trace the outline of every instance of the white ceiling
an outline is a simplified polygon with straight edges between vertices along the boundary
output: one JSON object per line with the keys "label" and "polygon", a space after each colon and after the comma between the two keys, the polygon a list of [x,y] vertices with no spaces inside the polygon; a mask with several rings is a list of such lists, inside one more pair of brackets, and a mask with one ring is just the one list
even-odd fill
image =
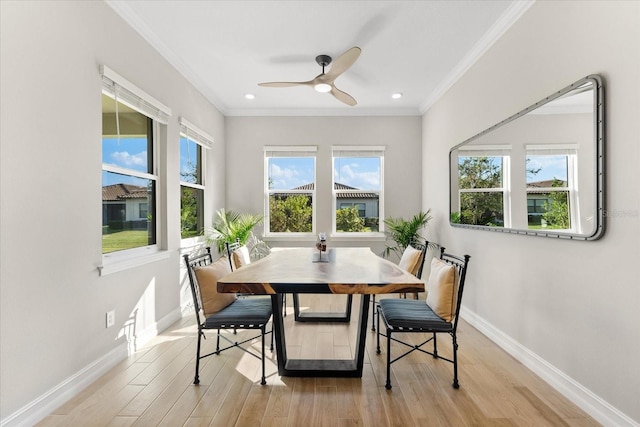
{"label": "white ceiling", "polygon": [[[484,0],[464,1],[226,1],[106,0],[109,5],[129,23],[226,116],[275,115],[416,115],[423,113],[514,21],[531,5],[531,1]],[[267,88],[257,86],[260,81],[308,81],[322,72],[314,58],[320,54],[327,54],[335,58],[353,46],[359,46],[363,52],[354,65],[336,80],[335,86],[355,97],[359,105],[351,107],[341,103],[329,94],[316,93],[311,87]],[[401,92],[405,95],[399,100],[390,99],[393,92]],[[255,94],[255,100],[244,99],[246,92]]]}

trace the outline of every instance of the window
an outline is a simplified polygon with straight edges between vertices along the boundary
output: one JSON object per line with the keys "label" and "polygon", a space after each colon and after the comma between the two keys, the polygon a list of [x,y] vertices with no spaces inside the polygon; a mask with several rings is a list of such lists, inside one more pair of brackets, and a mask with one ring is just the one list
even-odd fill
{"label": "window", "polygon": [[315,234],[315,180],[316,146],[291,146],[275,147],[265,147],[265,234],[273,235],[278,233]]}
{"label": "window", "polygon": [[205,192],[204,177],[204,162],[203,149],[210,148],[214,139],[183,118],[180,118],[180,167],[181,201],[181,238],[187,238],[201,235],[204,229],[204,196]]}
{"label": "window", "polygon": [[159,168],[157,162],[157,145],[158,125],[167,123],[170,113],[169,109],[108,68],[103,66],[101,70],[103,79],[102,102],[102,204],[103,208],[102,231],[102,251],[103,255],[141,248],[157,250]]}
{"label": "window", "polygon": [[551,229],[570,230],[575,222],[577,201],[576,174],[577,168],[577,151],[574,145],[558,146],[531,145],[526,147],[527,197],[528,229]]}
{"label": "window", "polygon": [[509,174],[510,148],[501,147],[497,149],[490,147],[478,147],[470,149],[461,149],[458,158],[459,217],[453,220],[463,224],[484,225],[501,227],[510,225],[510,213]]}
{"label": "window", "polygon": [[376,146],[372,147],[354,146],[333,146],[332,150],[333,166],[333,210],[335,214],[333,218],[333,231],[337,233],[376,233],[381,231],[380,217],[384,217],[383,191],[384,183],[383,175],[384,165],[384,147]]}

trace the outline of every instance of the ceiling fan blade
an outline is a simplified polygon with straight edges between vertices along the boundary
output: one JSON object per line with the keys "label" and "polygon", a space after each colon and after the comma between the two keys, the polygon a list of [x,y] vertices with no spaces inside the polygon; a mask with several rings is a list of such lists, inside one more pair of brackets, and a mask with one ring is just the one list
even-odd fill
{"label": "ceiling fan blade", "polygon": [[357,102],[352,96],[338,89],[334,86],[332,86],[332,89],[330,93],[337,99],[342,102],[350,106],[354,106],[358,103]]}
{"label": "ceiling fan blade", "polygon": [[330,83],[331,83],[355,63],[361,53],[361,49],[358,47],[352,47],[335,60],[333,62],[329,71],[325,75],[325,80]]}
{"label": "ceiling fan blade", "polygon": [[303,82],[268,82],[260,83],[257,85],[264,87],[287,87],[311,85],[313,81],[307,81]]}

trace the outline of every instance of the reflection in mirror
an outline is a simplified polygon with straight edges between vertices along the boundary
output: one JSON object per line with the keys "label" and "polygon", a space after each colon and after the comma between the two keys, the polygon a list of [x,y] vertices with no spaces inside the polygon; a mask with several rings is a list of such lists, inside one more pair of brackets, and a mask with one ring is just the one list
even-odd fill
{"label": "reflection in mirror", "polygon": [[452,226],[542,236],[589,240],[600,238],[604,231],[603,159],[604,115],[603,85],[600,76],[592,75],[577,82],[456,146],[450,151],[450,213]]}

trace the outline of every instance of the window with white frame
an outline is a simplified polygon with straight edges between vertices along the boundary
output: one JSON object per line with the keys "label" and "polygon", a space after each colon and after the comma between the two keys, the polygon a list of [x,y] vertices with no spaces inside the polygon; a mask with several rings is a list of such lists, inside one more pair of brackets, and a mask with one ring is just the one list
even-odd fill
{"label": "window with white frame", "polygon": [[105,256],[126,251],[129,255],[140,249],[157,249],[158,237],[158,197],[159,169],[157,159],[159,124],[166,124],[171,113],[168,108],[107,67],[102,65],[101,70],[103,84],[102,99],[102,252]]}
{"label": "window with white frame", "polygon": [[182,117],[179,119],[180,131],[180,163],[181,217],[181,238],[188,238],[202,235],[204,228],[204,206],[205,184],[204,178],[205,164],[204,150],[210,148],[213,143],[213,138]]}
{"label": "window with white frame", "polygon": [[510,226],[510,200],[509,183],[510,147],[501,146],[497,147],[486,146],[482,147],[478,146],[468,148],[462,147],[459,152],[458,159],[458,180],[459,198],[458,203],[459,211],[454,213],[457,217],[452,220],[465,224],[493,226],[497,227]]}
{"label": "window with white frame", "polygon": [[573,224],[577,223],[576,219],[578,214],[577,191],[577,150],[575,145],[568,144],[564,145],[526,145],[526,164],[527,178],[526,182],[528,229],[536,229],[571,230]]}
{"label": "window with white frame", "polygon": [[316,208],[315,204],[316,158],[317,146],[266,146],[264,152],[265,234],[270,235],[286,234],[291,235],[315,234],[315,216]]}
{"label": "window with white frame", "polygon": [[333,146],[332,151],[332,158],[333,223],[333,233],[373,233],[382,232],[380,218],[384,218],[384,158],[385,146]]}

